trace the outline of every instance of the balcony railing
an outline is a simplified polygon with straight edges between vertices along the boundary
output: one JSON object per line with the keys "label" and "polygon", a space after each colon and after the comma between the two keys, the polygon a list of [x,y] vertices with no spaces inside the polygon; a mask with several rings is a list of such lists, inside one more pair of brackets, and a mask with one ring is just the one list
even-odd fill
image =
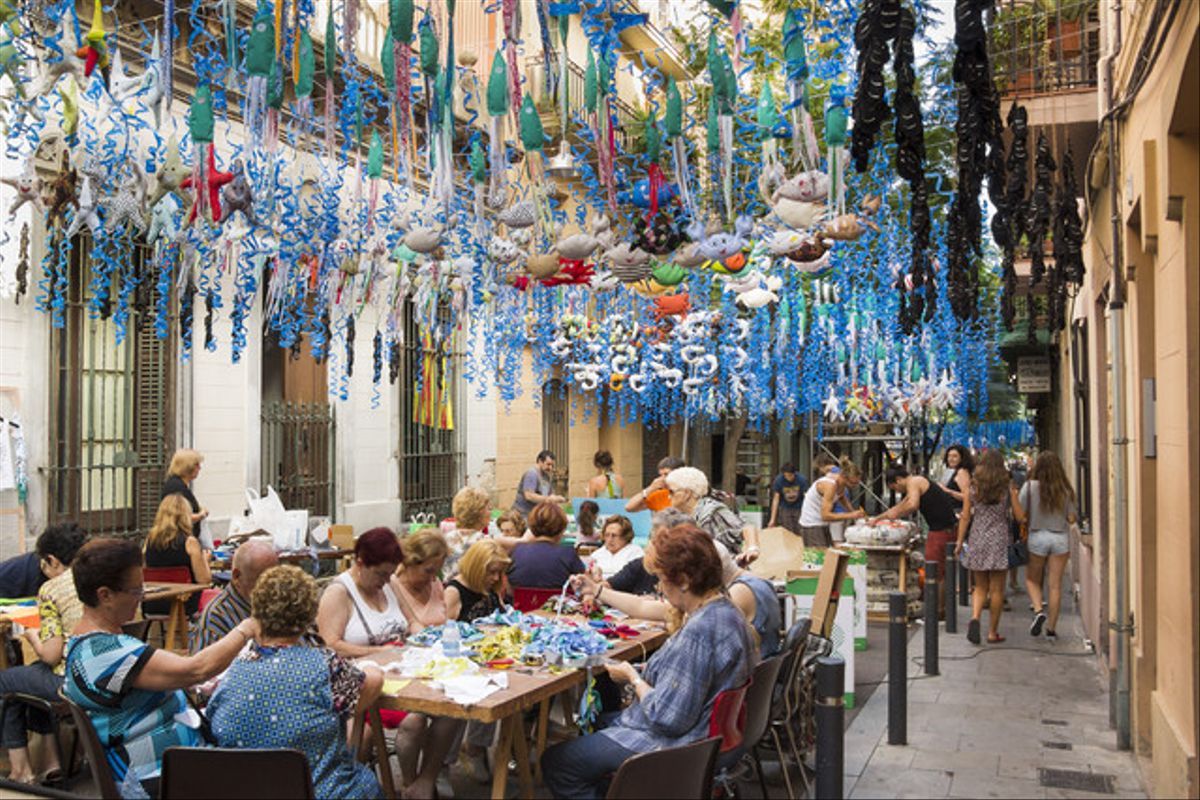
{"label": "balcony railing", "polygon": [[998,0],[989,22],[989,44],[997,87],[1003,95],[1032,95],[1093,88],[1097,85],[1100,48],[1100,28],[1096,0]]}

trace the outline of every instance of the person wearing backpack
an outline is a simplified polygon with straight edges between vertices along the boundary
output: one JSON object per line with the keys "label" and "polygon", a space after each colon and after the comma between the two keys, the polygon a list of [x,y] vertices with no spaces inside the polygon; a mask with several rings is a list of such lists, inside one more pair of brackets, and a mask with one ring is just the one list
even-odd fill
{"label": "person wearing backpack", "polygon": [[693,467],[680,467],[670,472],[665,479],[673,507],[694,517],[696,524],[716,541],[721,542],[735,557],[738,564],[744,566],[757,559],[760,553],[757,527],[746,524],[730,506],[719,499],[710,490],[708,479],[702,471]]}

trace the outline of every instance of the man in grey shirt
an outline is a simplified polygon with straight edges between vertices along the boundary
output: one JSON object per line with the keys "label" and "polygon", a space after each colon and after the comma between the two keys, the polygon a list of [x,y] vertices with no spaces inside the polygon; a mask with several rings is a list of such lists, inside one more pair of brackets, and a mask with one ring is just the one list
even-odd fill
{"label": "man in grey shirt", "polygon": [[527,517],[536,505],[542,502],[565,503],[565,498],[553,493],[552,477],[555,465],[555,454],[548,450],[544,450],[538,453],[536,466],[525,472],[519,484],[513,508]]}

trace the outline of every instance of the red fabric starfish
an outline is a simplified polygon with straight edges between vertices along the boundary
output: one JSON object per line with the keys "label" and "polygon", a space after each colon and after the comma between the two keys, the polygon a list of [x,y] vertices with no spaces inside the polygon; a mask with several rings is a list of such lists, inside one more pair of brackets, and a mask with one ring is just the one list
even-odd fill
{"label": "red fabric starfish", "polygon": [[199,181],[203,186],[195,186],[195,174],[184,179],[180,184],[182,188],[195,188],[195,197],[187,221],[189,225],[194,221],[201,206],[206,204],[212,222],[219,223],[222,218],[222,210],[220,204],[220,195],[221,187],[233,180],[234,176],[233,172],[221,172],[216,167],[214,146],[209,143],[207,155],[207,167],[201,174]]}

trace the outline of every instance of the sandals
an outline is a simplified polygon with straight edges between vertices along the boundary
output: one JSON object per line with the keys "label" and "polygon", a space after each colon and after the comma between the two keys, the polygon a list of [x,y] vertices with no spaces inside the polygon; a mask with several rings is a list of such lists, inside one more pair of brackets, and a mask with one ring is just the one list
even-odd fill
{"label": "sandals", "polygon": [[997,634],[989,634],[987,641],[990,644],[995,644],[1002,643],[1007,640],[1004,636]]}
{"label": "sandals", "polygon": [[980,621],[976,619],[972,619],[969,623],[966,638],[973,644],[978,645],[981,643],[980,630]]}

